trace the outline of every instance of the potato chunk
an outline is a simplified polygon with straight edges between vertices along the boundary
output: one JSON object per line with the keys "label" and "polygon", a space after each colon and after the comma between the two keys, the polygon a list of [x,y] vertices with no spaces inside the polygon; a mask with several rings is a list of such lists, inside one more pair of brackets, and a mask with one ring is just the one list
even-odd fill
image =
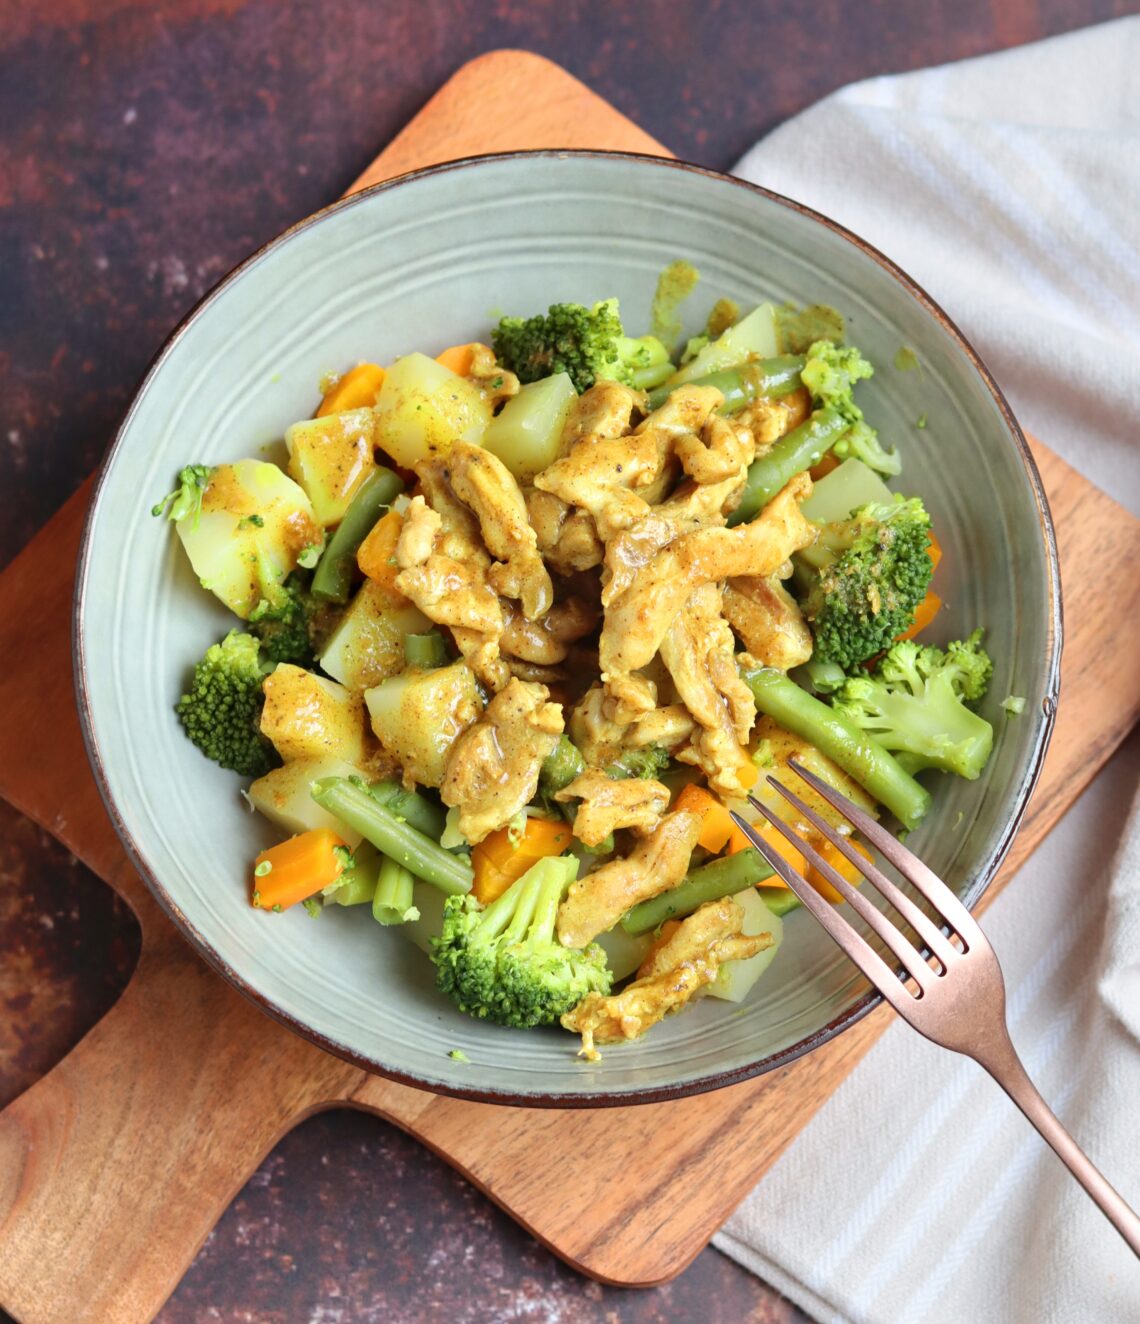
{"label": "potato chunk", "polygon": [[296,759],[336,756],[349,763],[360,764],[365,758],[365,729],[363,705],[360,698],[339,684],[291,664],[280,664],[267,678],[264,685],[265,702],[260,723],[261,731],[272,743],[286,763]]}
{"label": "potato chunk", "polygon": [[289,453],[288,472],[306,492],[311,502],[315,519],[326,527],[340,522],[359,486],[374,468],[373,445],[375,423],[372,408],[362,408],[335,413],[296,423],[285,432],[285,440]]}
{"label": "potato chunk", "polygon": [[310,790],[312,782],[323,777],[338,777],[365,776],[358,768],[334,756],[295,760],[275,769],[253,782],[248,791],[248,798],[255,808],[272,822],[290,834],[299,834],[313,829],[326,828],[336,832],[352,850],[362,838],[313,800]]}
{"label": "potato chunk", "polygon": [[363,691],[404,670],[404,639],[406,635],[427,633],[432,624],[421,611],[401,595],[391,592],[378,582],[366,580],[358,591],[328,642],[320,659],[322,668],[351,691]]}
{"label": "potato chunk", "polygon": [[406,671],[366,691],[364,697],[371,719],[373,730],[385,750],[402,765],[406,780],[433,787],[441,786],[444,777],[448,755],[456,739],[479,718],[483,708],[472,669],[464,662],[456,662],[450,666],[428,671]]}
{"label": "potato chunk", "polygon": [[433,455],[446,453],[456,439],[479,444],[491,419],[491,407],[478,387],[422,353],[411,353],[397,360],[388,370],[374,409],[377,444],[400,466],[409,469]]}

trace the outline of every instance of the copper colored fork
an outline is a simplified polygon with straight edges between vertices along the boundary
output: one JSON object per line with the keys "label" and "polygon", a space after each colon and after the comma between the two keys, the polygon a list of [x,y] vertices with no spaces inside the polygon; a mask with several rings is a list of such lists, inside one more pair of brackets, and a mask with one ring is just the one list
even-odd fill
{"label": "copper colored fork", "polygon": [[991,1074],[1062,1160],[1136,1254],[1140,1257],[1140,1219],[1076,1144],[1033,1085],[1012,1044],[1006,1022],[1004,981],[996,955],[977,923],[959,899],[922,861],[852,802],[795,762],[790,762],[796,773],[855,827],[931,905],[939,921],[935,921],[796,795],[771,776],[767,781],[883,895],[919,937],[927,951],[920,952],[906,935],[783,821],[750,795],[750,802],[841,895],[895,955],[902,969],[897,973],[843,915],[825,899],[736,813],[731,815],[750,841],[904,1020],[933,1042],[973,1058]]}

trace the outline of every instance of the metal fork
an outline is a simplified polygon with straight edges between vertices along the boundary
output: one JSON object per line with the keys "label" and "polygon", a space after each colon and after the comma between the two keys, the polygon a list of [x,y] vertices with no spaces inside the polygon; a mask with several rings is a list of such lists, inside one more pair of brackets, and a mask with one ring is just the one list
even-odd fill
{"label": "metal fork", "polygon": [[919,951],[897,926],[783,821],[750,795],[750,803],[848,902],[898,959],[905,976],[893,970],[856,928],[734,811],[733,819],[765,859],[904,1020],[933,1042],[974,1059],[994,1078],[1062,1160],[1139,1258],[1140,1254],[1140,1219],[1078,1146],[1033,1085],[1011,1041],[1006,1021],[1004,980],[998,960],[982,930],[958,897],[916,856],[851,801],[794,761],[789,762],[796,773],[865,837],[931,905],[942,924],[937,923],[801,799],[770,775],[767,782],[883,895],[925,944],[926,952]]}

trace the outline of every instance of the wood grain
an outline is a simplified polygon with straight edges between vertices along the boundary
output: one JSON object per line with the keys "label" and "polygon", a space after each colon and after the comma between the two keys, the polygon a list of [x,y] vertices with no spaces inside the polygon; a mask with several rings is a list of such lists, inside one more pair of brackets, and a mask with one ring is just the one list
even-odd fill
{"label": "wood grain", "polygon": [[[551,1248],[585,1272],[611,1282],[648,1286],[679,1273],[890,1022],[881,1009],[822,1049],[775,1073],[712,1095],[601,1114],[499,1108],[438,1097],[370,1075],[330,1057],[266,1018],[191,953],[131,869],[106,817],[85,758],[72,692],[68,627],[75,565],[90,485],[70,500],[0,578],[0,619],[23,623],[0,638],[0,793],[54,834],[129,901],[143,926],[143,955],[128,990],[108,1015],[62,1063],[0,1114],[0,1301],[26,1324],[134,1324],[155,1314],[233,1194],[283,1132],[316,1109],[344,1103],[385,1116],[444,1156]],[[1140,714],[1140,673],[1103,642],[1140,609],[1140,524],[1041,445],[1033,443],[1057,526],[1066,601],[1066,641],[1057,727],[1038,791],[991,898],[1098,770]],[[589,145],[665,151],[554,64],[520,52],[495,52],[464,67],[358,181],[358,186],[417,166],[485,150]],[[615,1186],[614,1171],[632,1175]]]}

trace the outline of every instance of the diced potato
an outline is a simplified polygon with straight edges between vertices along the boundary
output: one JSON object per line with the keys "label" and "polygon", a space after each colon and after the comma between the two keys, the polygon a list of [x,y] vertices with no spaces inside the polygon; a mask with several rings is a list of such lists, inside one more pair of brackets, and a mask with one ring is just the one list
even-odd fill
{"label": "diced potato", "polygon": [[362,699],[335,682],[291,664],[280,664],[266,679],[264,686],[265,701],[260,724],[261,731],[273,744],[283,761],[323,757],[336,757],[356,766],[365,758],[365,724]]}
{"label": "diced potato", "polygon": [[628,935],[620,924],[612,929],[599,935],[596,940],[606,954],[607,962],[616,983],[634,973],[645,960],[654,944],[654,936],[651,932],[637,936]]}
{"label": "diced potato", "polygon": [[708,995],[737,1003],[742,1002],[759,978],[775,958],[783,937],[783,920],[769,910],[752,887],[736,894],[735,899],[745,913],[741,932],[749,936],[767,932],[772,934],[773,942],[771,946],[746,959],[727,962],[719,967],[716,977],[707,989]]}
{"label": "diced potato", "polygon": [[285,578],[294,568],[303,549],[323,543],[323,531],[315,520],[311,504],[304,490],[274,464],[250,459],[214,467],[203,497],[200,514],[179,520],[175,528],[201,584],[244,620]]}
{"label": "diced potato", "polygon": [[514,397],[508,400],[489,425],[483,438],[483,446],[501,460],[520,483],[528,482],[558,458],[561,436],[567,416],[577,395],[569,375],[561,373],[522,386]]}
{"label": "diced potato", "polygon": [[478,718],[483,708],[473,672],[463,661],[448,666],[424,672],[409,671],[389,679],[366,691],[364,697],[371,719],[373,730],[386,751],[399,761],[408,776],[421,785],[437,787],[442,783],[448,754],[454,741]]}
{"label": "diced potato", "polygon": [[764,303],[727,330],[718,338],[703,349],[688,363],[669,379],[670,384],[679,384],[741,363],[751,358],[768,358],[779,354],[779,345],[775,307],[769,303]]}
{"label": "diced potato", "polygon": [[320,658],[321,668],[351,691],[363,691],[404,670],[404,636],[423,633],[432,629],[430,620],[404,597],[390,593],[381,583],[365,580],[350,604]]}
{"label": "diced potato", "polygon": [[804,517],[817,523],[826,523],[846,520],[856,508],[873,503],[890,503],[894,499],[892,493],[877,473],[859,459],[849,458],[815,483],[811,493],[801,506]]}
{"label": "diced potato", "polygon": [[353,850],[362,838],[313,800],[310,791],[311,783],[319,778],[336,776],[341,777],[364,776],[358,768],[334,756],[320,758],[295,760],[275,769],[253,782],[248,791],[249,800],[260,813],[287,832],[296,835],[313,829],[326,828],[335,831]]}
{"label": "diced potato", "polygon": [[372,408],[358,408],[296,423],[285,432],[285,440],[289,453],[288,472],[308,493],[316,520],[326,527],[339,523],[359,486],[375,467],[373,452],[375,423]]}
{"label": "diced potato", "polygon": [[788,822],[796,822],[799,817],[794,809],[766,783],[765,774],[774,774],[830,825],[847,835],[851,827],[844,818],[787,765],[788,759],[794,759],[873,816],[878,817],[878,805],[859,784],[817,748],[779,725],[765,715],[757,724],[754,733],[754,746],[764,742],[770,761],[761,767],[761,776],[751,793]]}
{"label": "diced potato", "polygon": [[409,469],[430,455],[446,453],[457,439],[479,445],[491,418],[491,407],[476,386],[424,354],[415,352],[398,359],[388,370],[374,409],[377,429],[376,442],[398,465]]}

